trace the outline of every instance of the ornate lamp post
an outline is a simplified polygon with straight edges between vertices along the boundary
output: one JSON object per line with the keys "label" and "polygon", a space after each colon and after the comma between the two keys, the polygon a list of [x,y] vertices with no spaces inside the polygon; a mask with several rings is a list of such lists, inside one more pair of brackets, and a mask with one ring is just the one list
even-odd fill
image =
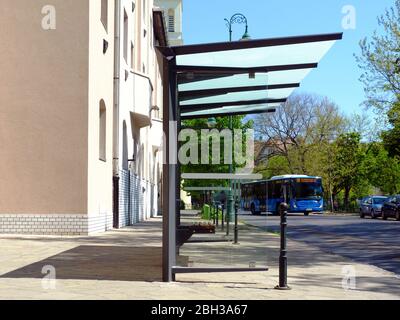
{"label": "ornate lamp post", "polygon": [[[244,15],[240,13],[236,13],[229,19],[223,19],[226,21],[229,32],[229,41],[232,42],[232,24],[245,24],[245,32],[241,39],[241,41],[251,40],[248,30],[248,23],[247,19]],[[233,184],[231,179],[230,182],[230,191],[228,192],[227,203],[227,212],[226,216],[227,220],[227,230],[226,234],[229,235],[229,223],[235,209],[234,206],[234,198],[232,192]],[[233,132],[233,117],[229,115],[229,129]],[[229,173],[232,174],[233,172],[233,156],[232,158],[232,162],[229,166]]]}
{"label": "ornate lamp post", "polygon": [[232,39],[232,25],[236,23],[237,24],[245,24],[245,32],[241,39],[242,40],[248,40],[250,39],[250,35],[248,33],[248,23],[247,19],[243,14],[239,13],[235,14],[229,19],[231,20],[225,19],[224,19],[227,23],[227,25],[229,29],[229,40],[231,43]]}

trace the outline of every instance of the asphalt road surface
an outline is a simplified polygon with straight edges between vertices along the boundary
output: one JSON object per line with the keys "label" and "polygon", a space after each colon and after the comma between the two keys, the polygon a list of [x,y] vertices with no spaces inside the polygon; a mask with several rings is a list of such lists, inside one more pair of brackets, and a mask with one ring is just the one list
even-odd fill
{"label": "asphalt road surface", "polygon": [[[296,214],[289,214],[287,232],[288,238],[314,245],[326,252],[340,255],[351,259],[355,261],[370,264],[395,273],[400,276],[400,222],[393,220],[384,221],[380,219],[373,220],[369,218],[361,219],[356,216],[339,216],[311,215],[308,217]],[[280,217],[268,215],[253,216],[249,213],[245,212],[240,215],[240,219],[244,221],[248,224],[262,228],[270,232],[276,232],[280,229],[279,225]]]}

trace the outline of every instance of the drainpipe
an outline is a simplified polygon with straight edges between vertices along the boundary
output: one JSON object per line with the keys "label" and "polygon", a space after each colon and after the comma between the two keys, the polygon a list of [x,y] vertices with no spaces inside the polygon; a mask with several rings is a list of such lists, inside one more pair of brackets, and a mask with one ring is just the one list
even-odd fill
{"label": "drainpipe", "polygon": [[113,149],[114,161],[113,169],[114,171],[114,175],[119,175],[119,112],[120,90],[120,32],[121,10],[121,0],[115,0],[115,18],[114,41],[114,110],[117,111],[113,114],[118,118],[116,122],[114,118],[114,126],[115,124],[114,132]]}
{"label": "drainpipe", "polygon": [[120,31],[121,9],[121,0],[115,0],[115,17],[114,40],[114,104],[113,117],[117,117],[113,119],[113,186],[114,190],[113,195],[113,228],[119,228],[119,159],[119,116],[120,86]]}

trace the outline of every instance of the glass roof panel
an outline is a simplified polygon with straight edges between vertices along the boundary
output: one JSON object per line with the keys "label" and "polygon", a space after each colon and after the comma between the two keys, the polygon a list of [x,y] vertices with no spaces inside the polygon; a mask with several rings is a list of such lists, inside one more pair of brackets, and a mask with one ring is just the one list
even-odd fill
{"label": "glass roof panel", "polygon": [[324,41],[276,46],[261,47],[246,49],[240,49],[221,52],[219,51],[201,53],[177,55],[177,65],[188,66],[230,67],[247,68],[266,66],[312,63],[319,62],[337,40],[330,41]]}
{"label": "glass roof panel", "polygon": [[271,99],[281,99],[289,97],[291,95],[295,88],[286,88],[284,89],[268,90],[250,91],[229,93],[221,95],[207,97],[182,101],[180,104],[183,108],[186,105],[191,105],[202,104],[232,102],[240,101],[257,100],[270,98]]}
{"label": "glass roof panel", "polygon": [[219,88],[242,87],[252,86],[267,85],[268,83],[268,74],[264,73],[255,73],[254,78],[250,78],[248,74],[243,74],[235,75],[209,80],[199,81],[182,84],[178,84],[178,91],[188,91],[210,89]]}
{"label": "glass roof panel", "polygon": [[209,80],[195,81],[187,83],[179,84],[178,87],[179,92],[190,91],[213,89],[219,88],[222,89],[234,87],[245,87],[252,86],[290,84],[300,83],[313,69],[298,69],[294,70],[276,71],[265,73],[256,73],[252,79],[248,74],[230,75],[232,76],[221,77]]}
{"label": "glass roof panel", "polygon": [[254,105],[236,106],[230,106],[218,108],[217,109],[205,110],[190,112],[186,112],[181,114],[182,117],[194,117],[209,116],[225,114],[228,115],[238,113],[245,113],[249,114],[261,112],[266,112],[271,109],[279,107],[281,105],[278,103],[271,103],[267,104]]}
{"label": "glass roof panel", "polygon": [[304,79],[313,69],[298,69],[296,70],[289,70],[283,71],[269,72],[268,75],[268,85],[282,84],[291,83],[301,83]]}

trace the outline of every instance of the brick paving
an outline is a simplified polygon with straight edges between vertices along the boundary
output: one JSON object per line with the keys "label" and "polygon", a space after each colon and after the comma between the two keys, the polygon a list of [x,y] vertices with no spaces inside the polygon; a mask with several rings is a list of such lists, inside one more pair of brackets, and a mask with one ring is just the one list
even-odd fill
{"label": "brick paving", "polygon": [[[211,243],[187,243],[181,248],[180,253],[182,257],[179,261],[195,266],[238,266],[247,267],[254,264],[258,267],[269,266],[269,272],[259,272],[177,275],[177,283],[161,283],[161,219],[154,219],[136,226],[88,237],[27,236],[0,236],[0,299],[201,299],[364,299],[400,299],[400,278],[394,274],[366,264],[356,263],[340,256],[325,253],[314,247],[299,242],[289,241],[289,281],[292,291],[278,291],[273,289],[278,280],[279,237],[250,226],[240,225],[240,246],[225,242]],[[356,290],[346,290],[342,289],[343,267],[352,266],[356,273]],[[54,283],[45,276],[47,271],[54,267],[56,280]],[[213,238],[223,238],[225,233],[219,232]],[[194,218],[190,217],[183,220],[187,223],[193,222]],[[194,236],[195,240],[205,236]]]}

